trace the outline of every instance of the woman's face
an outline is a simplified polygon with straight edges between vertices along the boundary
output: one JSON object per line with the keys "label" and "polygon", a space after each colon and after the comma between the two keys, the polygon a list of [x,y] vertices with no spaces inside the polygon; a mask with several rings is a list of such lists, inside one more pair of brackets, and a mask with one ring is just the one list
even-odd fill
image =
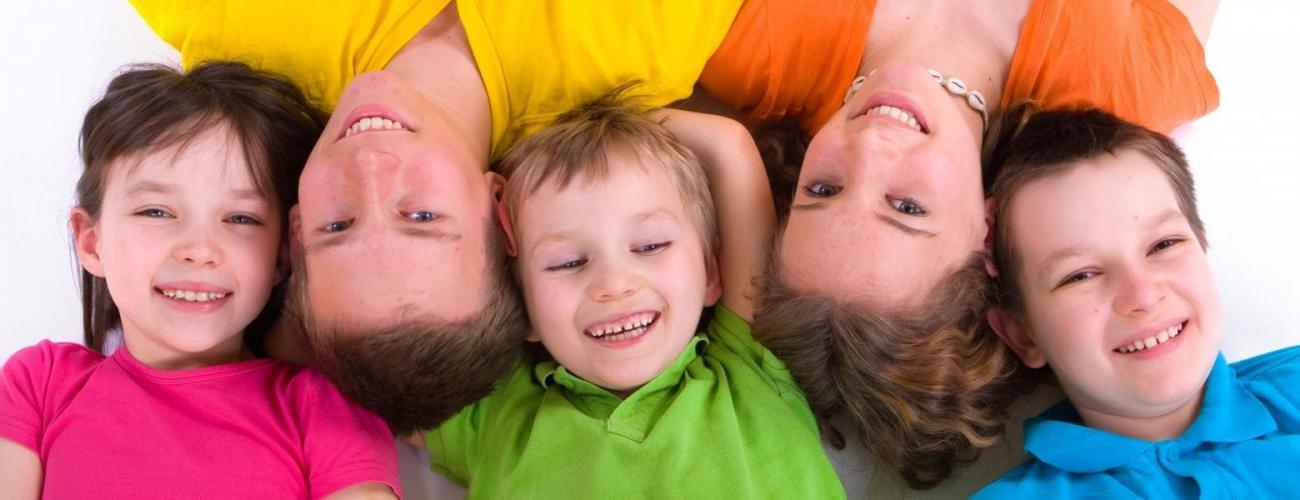
{"label": "woman's face", "polygon": [[979,149],[982,126],[978,113],[940,87],[921,65],[900,63],[878,68],[830,121],[814,136],[806,154],[788,220],[779,243],[782,274],[795,289],[895,309],[918,305],[941,277],[982,247],[987,230],[981,180]]}

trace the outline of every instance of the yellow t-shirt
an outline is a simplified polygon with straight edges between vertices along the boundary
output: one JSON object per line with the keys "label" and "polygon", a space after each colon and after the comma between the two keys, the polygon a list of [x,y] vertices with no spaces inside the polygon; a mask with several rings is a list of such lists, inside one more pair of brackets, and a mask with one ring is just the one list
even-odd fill
{"label": "yellow t-shirt", "polygon": [[[485,85],[492,113],[492,159],[499,158],[511,144],[550,122],[556,115],[630,80],[642,80],[647,105],[662,106],[689,95],[707,60],[721,42],[742,2],[738,0],[702,2],[687,0],[598,2],[510,0],[459,0],[456,6]],[[405,0],[374,2],[251,1],[195,2],[172,0],[131,0],[136,9],[158,35],[180,51],[185,68],[209,59],[240,60],[262,69],[285,74],[299,84],[316,105],[331,110],[345,86],[357,74],[382,69],[401,48],[450,2],[446,0]]]}

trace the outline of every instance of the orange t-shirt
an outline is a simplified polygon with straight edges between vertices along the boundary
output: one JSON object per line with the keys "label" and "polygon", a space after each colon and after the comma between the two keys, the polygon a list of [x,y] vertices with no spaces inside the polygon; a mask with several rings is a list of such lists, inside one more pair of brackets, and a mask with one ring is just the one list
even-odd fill
{"label": "orange t-shirt", "polygon": [[[1001,101],[1001,107],[1022,99],[1035,99],[1047,108],[1101,107],[1128,120],[1165,133],[1218,107],[1219,91],[1205,63],[1204,52],[1186,17],[1165,0],[1036,0],[1027,12]],[[699,81],[706,91],[761,123],[792,117],[811,133],[819,129],[841,105],[865,47],[875,0],[751,0],[742,7],[725,40],[706,66]]]}

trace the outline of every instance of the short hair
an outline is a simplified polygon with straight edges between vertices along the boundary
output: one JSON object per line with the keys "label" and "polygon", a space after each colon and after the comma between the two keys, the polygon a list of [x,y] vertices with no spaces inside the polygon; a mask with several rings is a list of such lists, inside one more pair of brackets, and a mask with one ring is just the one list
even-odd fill
{"label": "short hair", "polygon": [[1151,161],[1167,179],[1183,214],[1203,249],[1207,246],[1204,226],[1197,209],[1193,179],[1186,159],[1180,148],[1166,136],[1132,123],[1099,109],[1045,111],[1031,100],[1017,104],[1008,110],[997,125],[996,142],[986,163],[986,183],[990,184],[988,194],[995,200],[994,257],[999,274],[996,280],[996,300],[999,306],[1014,312],[1023,312],[1023,302],[1017,282],[1020,262],[1011,225],[1006,222],[1016,192],[1033,181],[1063,173],[1077,167],[1078,162],[1106,155],[1116,156],[1125,151],[1137,152]]}
{"label": "short hair", "polygon": [[[127,158],[174,148],[183,149],[204,133],[224,123],[238,141],[257,190],[278,203],[283,227],[290,207],[296,203],[297,185],[300,173],[326,122],[326,115],[312,106],[297,86],[283,76],[254,69],[240,62],[203,62],[184,72],[159,64],[132,65],[112,80],[103,96],[86,112],[80,134],[79,147],[84,170],[76,186],[77,205],[97,220],[111,169]],[[110,297],[106,281],[82,269],[81,284],[84,339],[89,348],[102,351],[107,333],[121,325],[120,313]],[[280,311],[280,295],[278,285],[261,313],[246,330],[245,341],[254,352],[262,353],[260,339]]]}
{"label": "short hair", "polygon": [[826,439],[837,448],[844,447],[844,437],[832,422],[848,422],[868,452],[901,475],[911,488],[931,488],[950,476],[955,466],[975,462],[982,450],[997,443],[1005,432],[1009,405],[1030,387],[1028,372],[1009,349],[990,330],[985,320],[989,287],[981,257],[976,255],[947,274],[932,290],[922,307],[905,310],[880,311],[831,296],[791,289],[781,274],[778,255],[771,256],[760,293],[760,303],[754,318],[754,336],[785,363],[805,393]]}
{"label": "short hair", "polygon": [[504,252],[501,232],[493,218],[487,218],[487,272],[491,279],[485,280],[486,306],[472,317],[453,322],[431,315],[400,318],[394,323],[361,325],[325,323],[314,314],[307,293],[308,275],[302,248],[296,246],[290,283],[286,293],[286,312],[307,350],[310,359],[344,395],[386,420],[396,435],[435,428],[466,406],[488,394],[498,380],[504,377],[519,359],[528,324],[515,278],[509,270],[508,255]]}
{"label": "short hair", "polygon": [[553,123],[511,148],[498,165],[508,180],[505,194],[512,224],[517,221],[517,211],[526,198],[552,182],[561,190],[576,180],[589,183],[606,179],[610,174],[614,157],[635,158],[640,169],[662,169],[672,181],[703,239],[706,255],[712,255],[717,243],[717,227],[713,200],[710,194],[707,177],[697,157],[662,125],[647,117],[644,110],[636,105],[637,97],[628,94],[637,86],[635,82],[622,85],[594,100],[558,116]]}

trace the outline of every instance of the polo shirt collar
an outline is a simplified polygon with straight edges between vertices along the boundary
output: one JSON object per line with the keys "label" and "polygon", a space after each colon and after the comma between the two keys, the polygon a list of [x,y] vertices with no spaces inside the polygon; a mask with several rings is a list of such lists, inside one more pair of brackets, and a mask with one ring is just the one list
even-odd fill
{"label": "polo shirt collar", "polygon": [[1068,399],[1025,423],[1025,451],[1042,461],[1064,471],[1079,473],[1095,473],[1122,465],[1148,452],[1151,448],[1172,442],[1179,450],[1189,450],[1204,442],[1227,443],[1245,441],[1275,431],[1277,424],[1262,403],[1250,393],[1235,376],[1220,353],[1207,380],[1201,411],[1189,427],[1179,438],[1159,443],[1123,436],[1083,425],[1080,417]]}
{"label": "polo shirt collar", "polygon": [[581,400],[594,400],[598,407],[610,409],[610,411],[601,411],[586,405],[579,405],[584,412],[600,418],[607,418],[614,407],[626,406],[643,407],[660,407],[656,402],[670,392],[668,390],[680,384],[683,379],[687,366],[705,350],[709,342],[705,335],[700,334],[694,336],[675,360],[666,367],[661,373],[625,399],[621,400],[609,391],[579,377],[552,359],[538,364],[534,367],[534,377],[546,391],[556,386],[576,396]]}

